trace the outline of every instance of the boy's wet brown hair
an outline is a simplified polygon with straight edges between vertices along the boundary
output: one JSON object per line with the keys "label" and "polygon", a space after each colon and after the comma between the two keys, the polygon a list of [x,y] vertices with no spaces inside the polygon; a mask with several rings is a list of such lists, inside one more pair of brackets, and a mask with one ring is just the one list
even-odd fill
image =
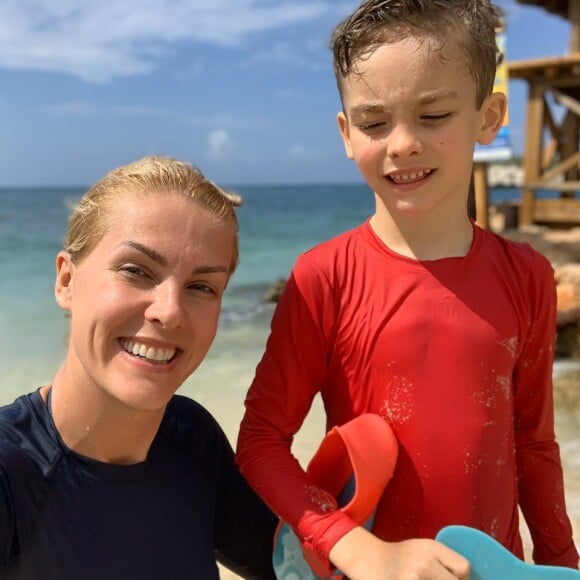
{"label": "boy's wet brown hair", "polygon": [[334,69],[339,91],[342,98],[344,81],[353,72],[358,62],[368,56],[381,44],[395,42],[411,37],[434,40],[442,50],[447,42],[452,42],[464,52],[470,72],[476,84],[476,108],[480,108],[485,99],[492,93],[496,71],[497,51],[495,35],[502,22],[502,12],[489,0],[364,0],[357,9],[334,29],[331,41],[334,58]]}

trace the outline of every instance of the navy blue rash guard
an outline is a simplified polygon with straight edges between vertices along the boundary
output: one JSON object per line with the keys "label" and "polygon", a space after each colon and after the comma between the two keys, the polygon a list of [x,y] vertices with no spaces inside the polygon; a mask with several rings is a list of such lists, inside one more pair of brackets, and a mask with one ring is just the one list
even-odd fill
{"label": "navy blue rash guard", "polygon": [[40,394],[37,390],[0,409],[0,580],[217,580],[219,576],[216,559],[244,578],[275,579],[271,564],[272,537],[277,520],[246,484],[235,467],[232,449],[225,435],[211,415],[195,401],[175,395],[167,407],[162,423],[145,462],[129,466],[101,463],[76,454],[63,444]]}

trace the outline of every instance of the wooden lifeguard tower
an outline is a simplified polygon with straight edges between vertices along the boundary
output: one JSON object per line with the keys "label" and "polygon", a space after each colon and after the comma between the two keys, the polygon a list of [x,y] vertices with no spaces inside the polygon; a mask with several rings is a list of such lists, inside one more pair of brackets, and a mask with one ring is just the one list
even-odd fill
{"label": "wooden lifeguard tower", "polygon": [[[580,123],[580,0],[516,0],[521,4],[535,6],[571,20],[570,53],[564,56],[508,62],[509,80],[522,79],[528,83],[527,117],[523,163],[524,177],[519,216],[519,225],[546,224],[559,227],[567,227],[580,224],[580,171],[579,133]],[[552,190],[560,194],[551,200],[536,198],[537,190]],[[554,111],[558,104],[563,113],[559,120]]]}

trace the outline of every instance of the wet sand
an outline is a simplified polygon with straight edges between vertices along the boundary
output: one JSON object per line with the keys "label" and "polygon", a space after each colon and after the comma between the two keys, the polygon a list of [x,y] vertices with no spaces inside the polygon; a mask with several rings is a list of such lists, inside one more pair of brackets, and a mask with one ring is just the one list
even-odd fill
{"label": "wet sand", "polygon": [[565,485],[567,505],[567,510],[573,526],[576,545],[580,547],[580,370],[575,371],[555,379],[554,384],[554,393],[556,413],[556,431],[560,447],[565,479]]}
{"label": "wet sand", "polygon": [[[565,480],[565,489],[568,514],[572,524],[576,546],[580,548],[580,361],[560,363],[556,365],[554,375],[555,424],[557,438],[560,448]],[[323,436],[324,414],[320,404],[317,400],[294,444],[294,453],[304,466],[316,449]],[[526,526],[522,523],[522,532],[526,553],[526,559],[530,560],[531,546]],[[236,580],[238,576],[220,567],[221,580]],[[235,425],[222,423],[231,440],[235,430]]]}

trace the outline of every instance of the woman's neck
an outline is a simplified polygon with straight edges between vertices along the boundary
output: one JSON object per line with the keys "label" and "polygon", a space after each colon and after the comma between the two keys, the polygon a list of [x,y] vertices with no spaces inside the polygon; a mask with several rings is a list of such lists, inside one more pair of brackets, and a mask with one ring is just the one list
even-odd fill
{"label": "woman's neck", "polygon": [[[135,464],[145,460],[163,417],[164,410],[152,412],[133,409],[114,399],[99,387],[78,381],[73,382],[67,368],[64,364],[56,375],[52,385],[50,401],[53,420],[61,438],[67,447],[76,453],[105,463],[122,464]],[[41,395],[46,402],[48,398],[48,388],[42,388]]]}

